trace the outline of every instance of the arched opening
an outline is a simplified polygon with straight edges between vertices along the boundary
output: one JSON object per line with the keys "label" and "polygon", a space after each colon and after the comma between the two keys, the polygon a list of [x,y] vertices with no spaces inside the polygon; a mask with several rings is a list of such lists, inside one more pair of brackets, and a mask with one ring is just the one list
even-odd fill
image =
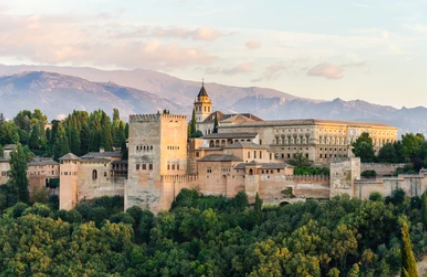
{"label": "arched opening", "polygon": [[209,147],[214,147],[214,142],[212,139],[209,144]]}
{"label": "arched opening", "polygon": [[249,175],[253,175],[253,169],[250,169],[249,171]]}
{"label": "arched opening", "polygon": [[283,203],[282,201],[279,205],[282,207],[290,204],[289,202],[285,201]]}
{"label": "arched opening", "polygon": [[97,171],[95,170],[93,170],[92,174],[92,178],[93,180],[97,180],[98,176]]}

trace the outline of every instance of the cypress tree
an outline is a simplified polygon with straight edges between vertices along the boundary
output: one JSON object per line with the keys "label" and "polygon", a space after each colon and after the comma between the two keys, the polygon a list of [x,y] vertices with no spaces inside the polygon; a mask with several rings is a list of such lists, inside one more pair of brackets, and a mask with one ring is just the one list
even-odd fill
{"label": "cypress tree", "polygon": [[23,148],[21,144],[18,144],[15,150],[12,151],[10,159],[10,163],[11,169],[8,173],[11,180],[11,183],[17,194],[18,200],[25,203],[29,203],[29,193],[28,189],[29,181],[27,177],[27,162],[25,153]]}
{"label": "cypress tree", "polygon": [[127,160],[128,158],[128,150],[126,145],[126,141],[123,141],[121,147],[121,159],[123,160]]}
{"label": "cypress tree", "polygon": [[257,225],[261,224],[263,220],[262,208],[263,200],[260,198],[258,193],[256,193],[254,209],[254,213],[255,221]]}
{"label": "cypress tree", "polygon": [[103,111],[102,113],[102,117],[101,124],[102,128],[101,145],[105,150],[106,151],[112,151],[113,149],[113,143],[111,127],[111,123],[109,118]]}
{"label": "cypress tree", "polygon": [[3,157],[4,155],[4,150],[2,146],[0,144],[0,157]]}
{"label": "cypress tree", "polygon": [[401,231],[402,235],[402,240],[401,253],[402,257],[401,274],[402,277],[418,277],[417,267],[416,264],[414,256],[412,251],[409,232],[407,224],[405,220],[402,225]]}
{"label": "cypress tree", "polygon": [[130,124],[126,123],[125,128],[125,138],[128,139],[129,137],[129,125]]}
{"label": "cypress tree", "polygon": [[113,122],[120,121],[120,114],[118,109],[114,108],[113,111]]}
{"label": "cypress tree", "polygon": [[218,118],[219,117],[215,116],[214,126],[213,129],[213,133],[218,133],[218,127],[219,125]]}
{"label": "cypress tree", "polygon": [[29,144],[30,148],[34,150],[35,149],[40,149],[40,128],[38,124],[35,124],[33,128],[30,137]]}
{"label": "cypress tree", "polygon": [[193,109],[191,122],[190,123],[190,135],[193,135],[196,131],[197,129],[196,124],[196,120],[195,109]]}
{"label": "cypress tree", "polygon": [[69,148],[67,135],[65,130],[62,124],[58,124],[57,130],[55,134],[55,136],[53,148],[54,159],[57,160],[62,156],[69,153],[70,152]]}
{"label": "cypress tree", "polygon": [[81,142],[79,133],[76,127],[71,127],[70,130],[70,140],[71,138],[70,145],[70,152],[78,156],[80,156]]}
{"label": "cypress tree", "polygon": [[83,155],[87,154],[89,152],[91,139],[91,133],[89,127],[87,123],[84,123],[80,131],[80,154]]}

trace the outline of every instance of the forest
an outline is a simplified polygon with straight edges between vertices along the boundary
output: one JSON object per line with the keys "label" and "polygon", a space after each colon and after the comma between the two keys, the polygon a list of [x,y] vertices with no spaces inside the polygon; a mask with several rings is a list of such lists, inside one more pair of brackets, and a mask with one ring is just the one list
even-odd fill
{"label": "forest", "polygon": [[402,272],[402,276],[415,276],[415,259],[421,260],[427,251],[427,196],[407,198],[402,190],[395,190],[391,196],[384,199],[374,192],[368,200],[351,199],[347,196],[338,196],[328,201],[320,203],[314,200],[283,206],[262,206],[262,201],[258,197],[254,204],[249,204],[247,196],[242,191],[233,198],[199,196],[196,190],[183,190],[176,198],[171,210],[154,215],[149,211],[134,206],[123,213],[123,197],[104,197],[80,204],[70,211],[58,210],[55,204],[46,205],[41,203],[27,204],[20,202],[10,207],[2,206],[0,224],[0,276],[163,276],[216,276],[256,277],[279,276],[324,276],[328,277],[349,276],[393,276]]}

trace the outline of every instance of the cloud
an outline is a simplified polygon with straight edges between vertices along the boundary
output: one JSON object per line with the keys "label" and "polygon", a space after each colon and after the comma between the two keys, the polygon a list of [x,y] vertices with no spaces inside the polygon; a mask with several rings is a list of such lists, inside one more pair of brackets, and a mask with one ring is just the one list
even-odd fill
{"label": "cloud", "polygon": [[228,33],[222,32],[219,31],[210,27],[201,27],[193,29],[189,29],[185,28],[170,26],[171,27],[157,26],[123,26],[123,31],[121,27],[117,29],[117,32],[113,32],[113,37],[120,38],[139,38],[150,37],[165,38],[188,39],[204,41],[213,41],[224,35],[228,35]]}
{"label": "cloud", "polygon": [[[70,63],[74,65],[83,65],[87,64],[103,66],[111,66],[124,68],[147,67],[145,68],[168,70],[197,65],[208,65],[218,58],[216,56],[208,54],[203,47],[191,46],[186,46],[176,42],[162,41],[154,37],[135,38],[131,37],[111,37],[112,33],[123,33],[123,25],[105,24],[96,17],[83,18],[70,15],[56,16],[49,16],[34,15],[30,16],[0,16],[0,40],[4,42],[0,44],[0,57],[13,57],[23,60],[31,60],[32,62],[53,64]],[[193,38],[206,40],[217,36],[213,30],[194,29]]]}
{"label": "cloud", "polygon": [[321,63],[310,69],[307,73],[307,75],[317,77],[323,77],[327,79],[336,80],[343,78],[344,68],[328,63]]}
{"label": "cloud", "polygon": [[248,50],[251,50],[256,49],[261,47],[261,42],[256,40],[251,40],[247,42],[246,43],[245,45]]}
{"label": "cloud", "polygon": [[422,35],[427,35],[427,25],[419,24],[404,24],[404,28],[405,27],[410,30],[414,32],[424,34]]}
{"label": "cloud", "polygon": [[254,71],[254,63],[252,62],[247,62],[249,63],[244,63],[240,64],[228,69],[220,68],[207,68],[206,71],[207,74],[213,74],[232,75],[241,74],[245,73],[249,73]]}

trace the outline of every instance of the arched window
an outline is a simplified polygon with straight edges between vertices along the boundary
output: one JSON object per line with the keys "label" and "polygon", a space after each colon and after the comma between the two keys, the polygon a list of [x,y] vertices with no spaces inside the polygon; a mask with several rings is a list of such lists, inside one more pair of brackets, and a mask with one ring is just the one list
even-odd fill
{"label": "arched window", "polygon": [[97,180],[98,176],[97,171],[95,170],[93,170],[92,174],[92,178],[93,180]]}
{"label": "arched window", "polygon": [[253,175],[253,170],[251,168],[249,171],[249,175]]}

